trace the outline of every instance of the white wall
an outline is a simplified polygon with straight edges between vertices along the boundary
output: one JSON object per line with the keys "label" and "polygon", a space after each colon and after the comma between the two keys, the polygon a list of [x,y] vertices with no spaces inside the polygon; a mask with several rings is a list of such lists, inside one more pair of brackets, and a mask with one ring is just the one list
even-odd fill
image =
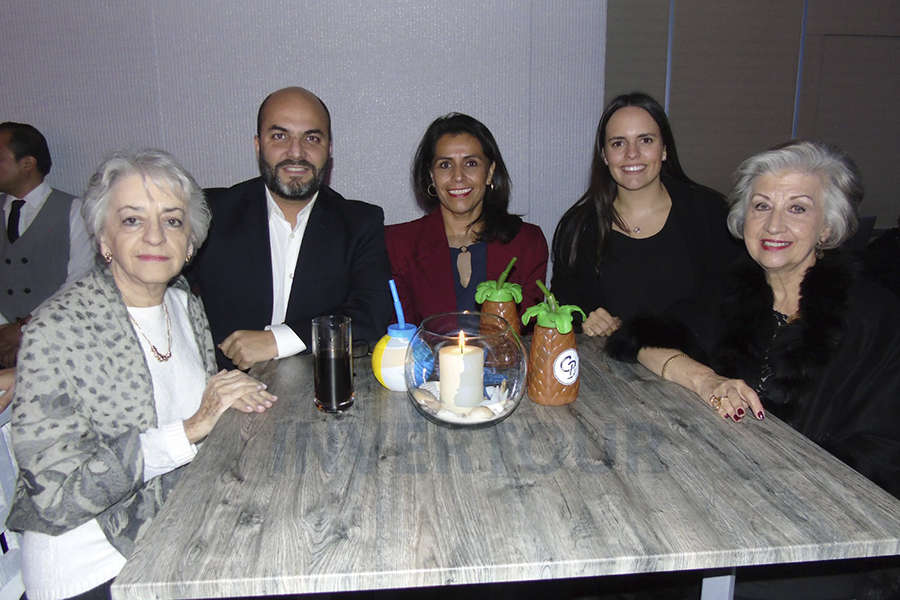
{"label": "white wall", "polygon": [[252,145],[257,107],[267,92],[288,85],[304,85],[321,96],[332,112],[335,141],[332,186],[346,196],[383,205],[388,224],[420,216],[409,187],[409,169],[414,148],[431,119],[452,110],[469,113],[489,125],[500,145],[513,180],[513,211],[542,226],[549,240],[560,214],[583,192],[587,182],[593,133],[602,110],[606,15],[606,1],[575,0],[339,1],[326,2],[262,0],[56,1],[4,1],[1,119],[34,123],[48,138],[55,164],[49,179],[55,186],[80,194],[90,173],[105,153],[120,147],[157,146],[174,153],[204,186],[227,186],[257,174]]}

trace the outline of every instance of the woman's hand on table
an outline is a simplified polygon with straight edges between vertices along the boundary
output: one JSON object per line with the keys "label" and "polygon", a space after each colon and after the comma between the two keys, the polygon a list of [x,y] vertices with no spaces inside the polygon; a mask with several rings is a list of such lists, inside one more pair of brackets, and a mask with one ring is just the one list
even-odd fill
{"label": "woman's hand on table", "polygon": [[195,443],[206,437],[213,428],[222,414],[230,407],[243,412],[265,412],[278,398],[266,391],[266,385],[238,370],[226,371],[222,370],[208,380],[198,411],[184,422],[185,431],[190,443]]}
{"label": "woman's hand on table", "polygon": [[744,416],[751,415],[761,421],[764,417],[764,409],[757,393],[741,379],[728,379],[713,372],[699,388],[698,395],[724,418],[739,422]]}
{"label": "woman's hand on table", "polygon": [[609,336],[621,326],[621,320],[613,316],[603,308],[600,307],[591,312],[582,324],[582,329],[584,333],[590,336]]}

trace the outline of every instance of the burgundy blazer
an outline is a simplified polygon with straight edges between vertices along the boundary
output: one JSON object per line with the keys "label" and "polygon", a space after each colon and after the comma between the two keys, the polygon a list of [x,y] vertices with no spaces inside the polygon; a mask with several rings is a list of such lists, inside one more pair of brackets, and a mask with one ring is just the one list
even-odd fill
{"label": "burgundy blazer", "polygon": [[[407,321],[418,325],[426,316],[457,310],[449,246],[439,208],[416,220],[385,227],[385,236],[393,277],[396,283]],[[513,256],[519,257],[507,280],[520,284],[523,290],[523,300],[519,307],[520,311],[543,300],[543,296],[535,282],[538,278],[545,282],[548,257],[548,247],[541,229],[533,224],[523,223],[519,232],[509,243],[491,242],[487,244],[487,280],[496,280]]]}

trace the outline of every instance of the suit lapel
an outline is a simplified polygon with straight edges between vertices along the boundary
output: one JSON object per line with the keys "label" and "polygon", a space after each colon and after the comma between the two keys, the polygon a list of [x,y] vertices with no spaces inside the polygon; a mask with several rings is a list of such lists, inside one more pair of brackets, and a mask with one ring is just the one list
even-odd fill
{"label": "suit lapel", "polygon": [[335,264],[330,258],[329,248],[333,248],[335,243],[341,241],[335,237],[339,230],[337,219],[331,201],[329,189],[323,186],[312,208],[304,234],[295,270],[288,306],[288,314],[307,314],[308,310],[305,295],[313,292],[321,280],[330,276],[333,269],[344,267]]}
{"label": "suit lapel", "polygon": [[259,299],[251,303],[254,307],[258,306],[260,311],[267,310],[264,320],[269,323],[272,315],[273,299],[272,261],[268,223],[268,211],[264,185],[261,180],[246,196],[247,208],[244,223],[236,223],[236,229],[245,236],[246,242],[236,246],[246,253],[246,263],[250,267],[245,274],[248,288]]}

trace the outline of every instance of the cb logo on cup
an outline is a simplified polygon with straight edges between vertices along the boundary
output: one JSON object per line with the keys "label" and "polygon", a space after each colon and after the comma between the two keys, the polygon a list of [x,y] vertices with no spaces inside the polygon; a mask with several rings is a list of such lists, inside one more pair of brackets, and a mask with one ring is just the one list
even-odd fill
{"label": "cb logo on cup", "polygon": [[576,349],[570,348],[560,353],[554,361],[553,368],[554,375],[558,382],[563,385],[569,385],[574,384],[578,377],[579,371],[579,357]]}

